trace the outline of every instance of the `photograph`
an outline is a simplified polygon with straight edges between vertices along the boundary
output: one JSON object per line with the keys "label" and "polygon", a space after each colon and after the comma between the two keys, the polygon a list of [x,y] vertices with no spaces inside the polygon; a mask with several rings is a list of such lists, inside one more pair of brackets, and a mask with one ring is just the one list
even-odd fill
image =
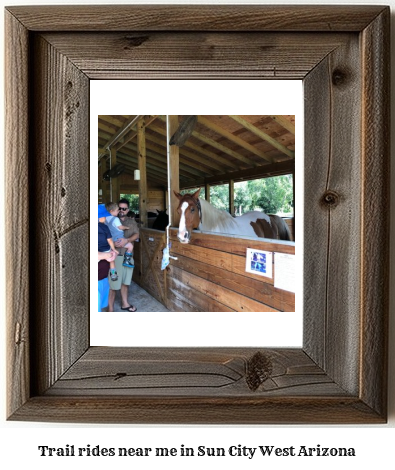
{"label": "photograph", "polygon": [[[157,311],[210,312],[295,312],[295,293],[283,293],[273,286],[272,271],[273,253],[295,254],[295,115],[98,115],[98,191],[99,223],[99,310],[137,312]],[[258,255],[267,251],[269,266]],[[250,246],[256,250],[250,263],[248,256]],[[304,155],[299,155],[299,165]]]}
{"label": "photograph", "polygon": [[272,279],[272,273],[273,253],[271,252],[252,250],[254,249],[247,249],[246,264],[246,271],[252,273],[267,277]]}

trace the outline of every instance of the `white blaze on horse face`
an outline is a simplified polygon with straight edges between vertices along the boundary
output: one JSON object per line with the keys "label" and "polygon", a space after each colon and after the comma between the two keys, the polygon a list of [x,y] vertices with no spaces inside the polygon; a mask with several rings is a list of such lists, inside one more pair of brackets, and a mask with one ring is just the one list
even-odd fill
{"label": "white blaze on horse face", "polygon": [[189,205],[187,202],[183,202],[180,209],[181,209],[181,216],[179,226],[178,236],[179,240],[183,243],[188,243],[189,241],[189,237],[186,238],[187,230],[186,225],[186,221],[185,212]]}

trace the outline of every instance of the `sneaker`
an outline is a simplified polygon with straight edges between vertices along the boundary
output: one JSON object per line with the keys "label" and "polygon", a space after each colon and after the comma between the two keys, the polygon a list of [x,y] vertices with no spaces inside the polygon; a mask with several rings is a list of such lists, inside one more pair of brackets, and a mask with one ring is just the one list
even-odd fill
{"label": "sneaker", "polygon": [[110,273],[110,278],[112,281],[116,281],[118,280],[118,276],[116,271],[115,270],[111,270]]}
{"label": "sneaker", "polygon": [[135,267],[134,266],[133,261],[134,261],[131,253],[125,253],[124,257],[123,266],[131,268]]}

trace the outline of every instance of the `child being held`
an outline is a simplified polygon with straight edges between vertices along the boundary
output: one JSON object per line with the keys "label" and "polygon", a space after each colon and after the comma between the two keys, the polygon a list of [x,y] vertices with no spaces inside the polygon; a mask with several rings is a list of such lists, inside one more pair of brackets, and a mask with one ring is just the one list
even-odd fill
{"label": "child being held", "polygon": [[[105,205],[107,210],[111,215],[111,216],[106,217],[106,223],[109,228],[114,242],[121,238],[124,238],[124,233],[123,231],[128,229],[129,227],[122,225],[122,224],[118,216],[119,209],[117,203],[111,202]],[[132,268],[135,266],[132,262],[133,243],[129,242],[125,246],[126,250],[124,257],[123,266]]]}
{"label": "child being held", "polygon": [[[115,251],[116,253],[120,253],[115,248],[114,243],[111,237],[111,233],[109,229],[105,223],[106,217],[110,215],[105,208],[104,204],[99,204],[98,209],[98,219],[99,223],[98,228],[98,252],[108,252]],[[110,277],[112,281],[116,281],[119,278],[115,269],[115,260],[109,262],[110,264]]]}

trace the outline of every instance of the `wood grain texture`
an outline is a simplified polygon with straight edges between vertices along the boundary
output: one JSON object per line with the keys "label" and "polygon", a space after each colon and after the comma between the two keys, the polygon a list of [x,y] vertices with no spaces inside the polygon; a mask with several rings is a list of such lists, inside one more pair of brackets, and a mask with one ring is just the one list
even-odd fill
{"label": "wood grain texture", "polygon": [[[37,60],[31,80],[35,117],[30,127],[34,136],[30,158],[32,164],[31,173],[35,189],[30,195],[31,207],[35,214],[32,224],[37,235],[32,241],[34,276],[32,282],[34,311],[30,313],[34,321],[32,336],[37,347],[32,358],[34,370],[38,371],[33,382],[35,393],[43,393],[88,347],[89,278],[88,274],[89,232],[88,222],[89,214],[89,185],[86,178],[89,173],[89,138],[88,134],[89,118],[89,103],[86,99],[89,89],[88,79],[66,58],[39,36],[33,43],[33,52]],[[56,354],[57,349],[63,354]]]}
{"label": "wood grain texture", "polygon": [[[387,410],[386,392],[387,388],[388,315],[389,309],[389,219],[391,211],[390,204],[390,108],[390,43],[388,35],[390,18],[388,9],[366,28],[362,34],[363,48],[362,60],[364,72],[362,87],[363,92],[362,111],[362,158],[363,162],[362,179],[363,190],[362,207],[362,220],[364,229],[361,233],[361,248],[363,255],[361,270],[361,276],[363,288],[361,295],[361,373],[360,396],[367,404],[385,414]],[[372,214],[380,214],[375,224],[369,222]]]}
{"label": "wood grain texture", "polygon": [[166,277],[164,273],[161,269],[163,250],[166,245],[166,237],[164,232],[155,231],[147,230],[140,230],[140,243],[135,245],[135,253],[139,252],[136,258],[141,260],[140,269],[134,271],[133,279],[162,304],[167,305],[167,300]]}
{"label": "wood grain texture", "polygon": [[344,397],[331,396],[329,391],[329,396],[317,397],[276,397],[259,400],[254,398],[214,397],[169,397],[165,399],[156,397],[116,397],[110,396],[97,398],[90,395],[79,397],[73,395],[57,397],[33,397],[12,416],[12,420],[29,421],[125,424],[132,423],[155,424],[230,424],[302,424],[382,424],[383,420],[358,398],[350,396]]}
{"label": "wood grain texture", "polygon": [[[305,185],[305,249],[307,254],[305,258],[305,307],[304,324],[305,330],[311,339],[318,336],[322,339],[319,343],[313,340],[313,345],[306,343],[306,349],[325,370],[347,389],[357,393],[358,388],[359,346],[360,268],[362,254],[359,247],[359,239],[362,228],[360,214],[361,185],[360,110],[359,99],[361,70],[358,53],[358,38],[354,37],[346,46],[340,47],[324,60],[305,80],[306,91],[312,98],[306,105],[306,148],[305,159],[307,166]],[[347,368],[339,368],[338,364],[346,359]],[[317,309],[323,313],[317,316]],[[308,282],[314,277],[316,282]]]}
{"label": "wood grain texture", "polygon": [[[6,10],[6,74],[7,205],[20,201],[22,222],[34,214],[26,244],[34,254],[26,271],[21,246],[10,239],[12,266],[7,259],[7,320],[8,420],[126,423],[381,423],[386,421],[386,374],[388,295],[388,231],[389,151],[389,75],[388,71],[389,7],[324,6],[176,7],[58,7],[11,7]],[[256,349],[161,350],[102,348],[89,348],[87,267],[88,262],[89,80],[93,78],[242,78],[255,79],[277,77],[277,64],[281,65],[281,77],[305,79],[306,178],[306,206],[316,219],[315,225],[305,218],[306,257],[305,264],[304,347],[299,350],[261,350],[268,367],[256,376],[265,378],[253,392],[254,377],[247,377]],[[7,218],[7,235],[13,232],[12,218]],[[242,246],[234,240],[234,256],[238,256]],[[180,391],[174,377],[179,377],[185,389]],[[97,37],[106,39],[98,48]],[[28,212],[25,202],[29,196],[31,201]],[[162,58],[168,48],[168,61]],[[187,46],[182,52],[181,38]],[[72,277],[77,270],[82,277]]]}
{"label": "wood grain texture", "polygon": [[137,30],[172,31],[201,31],[203,24],[206,31],[331,31],[361,31],[383,10],[382,6],[361,6],[357,9],[353,6],[308,6],[304,5],[290,6],[283,5],[279,6],[231,6],[183,5],[181,8],[173,5],[159,6],[137,6],[107,5],[91,7],[79,5],[66,6],[24,7],[8,7],[9,11],[16,16],[28,28],[33,31],[63,31],[67,24],[67,31],[133,31]]}
{"label": "wood grain texture", "polygon": [[251,349],[232,348],[228,349],[222,348],[178,348],[174,349],[162,348],[152,348],[148,351],[140,348],[113,348],[93,347],[70,369],[61,378],[45,395],[51,396],[67,394],[82,395],[88,392],[96,396],[107,394],[110,388],[116,395],[183,396],[228,396],[256,398],[279,396],[286,390],[290,396],[304,396],[312,386],[316,395],[344,395],[344,391],[331,379],[300,349],[263,349],[259,352],[267,358],[266,373],[256,390],[252,391],[248,384],[248,366],[253,354]]}
{"label": "wood grain texture", "polygon": [[[5,36],[6,44],[5,67],[5,138],[5,152],[7,156],[7,169],[5,181],[5,189],[6,207],[19,206],[18,220],[22,227],[29,227],[29,207],[27,203],[29,199],[29,151],[28,146],[29,138],[28,115],[29,100],[28,61],[28,31],[9,13],[5,11]],[[20,263],[30,245],[29,241],[31,234],[28,230],[21,230],[16,238],[14,230],[15,216],[13,210],[6,210],[5,231],[8,248],[12,256],[5,256],[6,270],[7,336],[7,412],[12,413],[28,400],[30,393],[30,358],[29,354],[30,342],[29,334],[30,322],[30,274],[25,263]],[[14,80],[15,76],[19,76],[19,80]]]}
{"label": "wood grain texture", "polygon": [[14,415],[13,419],[33,420],[116,423],[204,423],[208,420],[212,423],[307,423],[348,423],[381,422],[371,409],[354,397],[349,396],[302,351],[293,349],[261,350],[272,362],[272,371],[255,392],[246,385],[246,373],[250,359],[251,349],[230,348],[159,349],[108,348],[96,347],[90,349],[47,393],[38,398],[33,398]]}
{"label": "wood grain texture", "polygon": [[295,254],[295,245],[289,242],[258,239],[243,239],[216,234],[202,233],[195,231],[190,244],[184,245],[177,240],[177,229],[171,228],[170,233],[171,248],[170,253],[174,258],[165,270],[161,271],[162,251],[166,243],[164,232],[144,228],[140,232],[140,243],[135,245],[135,258],[138,268],[134,272],[133,280],[172,311],[197,312],[212,312],[227,311],[254,312],[295,311],[295,293],[274,287],[274,275],[276,267],[275,254],[273,258],[273,277],[269,278],[246,272],[246,256],[247,248],[267,251],[275,253]]}
{"label": "wood grain texture", "polygon": [[[313,42],[311,33],[294,35],[287,33],[244,33],[178,32],[174,33],[162,32],[126,32],[121,33],[93,33],[89,35],[78,33],[64,35],[49,33],[44,35],[45,39],[80,68],[92,79],[194,79],[198,78],[217,79],[253,79],[302,79],[328,54],[348,40],[349,33],[324,34],[315,35]],[[80,46],[82,41],[85,45],[82,50]],[[106,48],[102,48],[103,40],[106,44]]]}

